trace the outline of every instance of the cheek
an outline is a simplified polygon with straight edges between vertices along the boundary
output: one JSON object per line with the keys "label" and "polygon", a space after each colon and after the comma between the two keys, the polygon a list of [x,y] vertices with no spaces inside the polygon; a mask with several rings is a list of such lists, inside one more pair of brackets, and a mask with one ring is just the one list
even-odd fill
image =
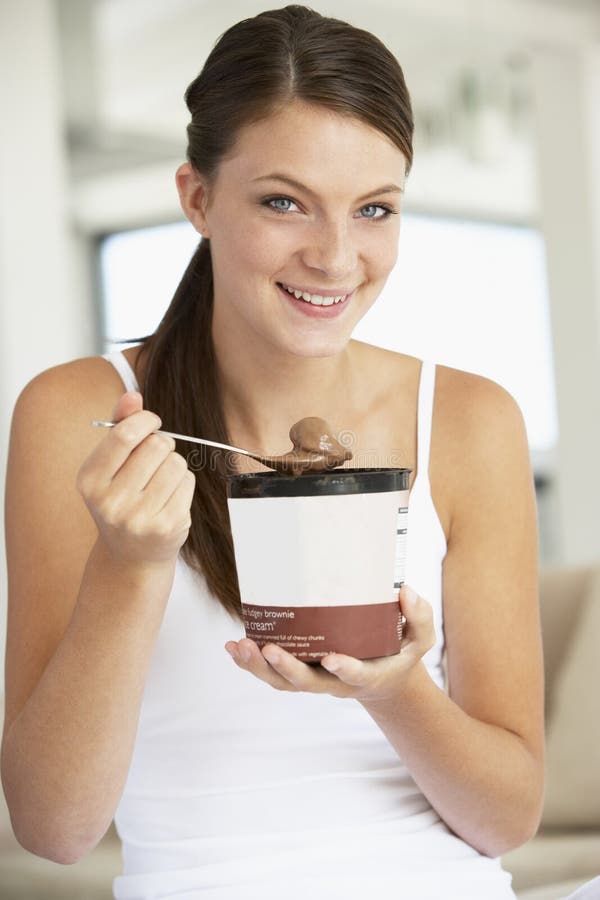
{"label": "cheek", "polygon": [[250,232],[245,233],[242,241],[235,244],[239,262],[248,270],[252,269],[259,275],[274,275],[284,268],[298,248],[298,235],[293,233],[294,229],[274,225],[259,220],[253,226]]}
{"label": "cheek", "polygon": [[372,258],[374,262],[374,267],[376,271],[376,276],[385,277],[389,274],[396,264],[398,257],[398,241],[396,237],[395,239],[388,241],[381,241],[373,250]]}
{"label": "cheek", "polygon": [[213,267],[220,282],[224,285],[230,285],[247,283],[248,279],[262,264],[263,260],[267,255],[266,251],[255,229],[234,220],[227,220],[213,226],[211,234],[211,251],[213,259]]}

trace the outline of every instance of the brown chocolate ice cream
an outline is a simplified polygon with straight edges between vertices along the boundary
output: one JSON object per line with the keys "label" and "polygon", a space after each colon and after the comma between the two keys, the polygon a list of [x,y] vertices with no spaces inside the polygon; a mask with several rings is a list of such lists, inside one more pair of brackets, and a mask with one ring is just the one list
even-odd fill
{"label": "brown chocolate ice cream", "polygon": [[293,444],[292,450],[280,456],[261,457],[261,462],[273,469],[292,475],[297,475],[307,472],[317,472],[335,468],[341,465],[347,460],[352,459],[352,452],[341,445],[332,434],[331,426],[324,420],[318,417],[306,417],[295,423],[289,431],[289,436]]}

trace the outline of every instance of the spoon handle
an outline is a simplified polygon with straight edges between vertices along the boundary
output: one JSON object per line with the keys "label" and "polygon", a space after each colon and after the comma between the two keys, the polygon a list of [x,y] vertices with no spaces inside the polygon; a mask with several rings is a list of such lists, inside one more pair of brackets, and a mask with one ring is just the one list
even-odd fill
{"label": "spoon handle", "polygon": [[[174,433],[162,430],[155,430],[153,433],[163,434],[178,439],[215,447],[240,453],[254,458],[254,454],[249,451],[229,445],[195,437]],[[118,423],[104,421],[95,420],[90,423],[94,426],[113,427]]]}

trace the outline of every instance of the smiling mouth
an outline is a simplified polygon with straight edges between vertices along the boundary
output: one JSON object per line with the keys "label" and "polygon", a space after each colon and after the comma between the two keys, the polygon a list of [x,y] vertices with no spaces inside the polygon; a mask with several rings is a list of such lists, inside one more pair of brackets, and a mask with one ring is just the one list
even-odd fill
{"label": "smiling mouth", "polygon": [[279,287],[297,299],[302,300],[314,306],[331,306],[336,304],[343,303],[347,300],[350,294],[342,294],[334,296],[327,296],[318,294],[314,294],[287,286],[285,283],[277,282]]}

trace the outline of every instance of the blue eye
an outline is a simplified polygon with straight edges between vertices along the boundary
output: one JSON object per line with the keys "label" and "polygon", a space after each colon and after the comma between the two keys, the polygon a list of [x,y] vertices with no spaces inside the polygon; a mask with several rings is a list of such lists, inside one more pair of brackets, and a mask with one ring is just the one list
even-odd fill
{"label": "blue eye", "polygon": [[[289,204],[297,206],[296,202],[290,198],[285,196],[279,195],[262,200],[260,204],[279,214],[285,215],[290,212]],[[392,215],[397,215],[397,212],[390,207],[384,204],[369,204],[361,207],[361,212],[364,210],[383,210],[383,214],[377,215],[359,216],[363,219],[373,221],[382,221],[389,218]],[[288,204],[288,206],[282,207],[273,204]]]}
{"label": "blue eye", "polygon": [[381,204],[370,204],[361,208],[363,210],[374,210],[379,209],[384,211],[383,215],[375,216],[376,215],[368,216],[362,217],[373,220],[380,220],[388,218],[392,214],[396,213],[389,207],[385,205]]}
{"label": "blue eye", "polygon": [[271,198],[262,201],[262,205],[264,205],[276,212],[282,214],[289,212],[289,208],[282,208],[272,205],[272,204],[281,202],[295,205],[295,202],[289,198],[284,196],[280,196]]}

